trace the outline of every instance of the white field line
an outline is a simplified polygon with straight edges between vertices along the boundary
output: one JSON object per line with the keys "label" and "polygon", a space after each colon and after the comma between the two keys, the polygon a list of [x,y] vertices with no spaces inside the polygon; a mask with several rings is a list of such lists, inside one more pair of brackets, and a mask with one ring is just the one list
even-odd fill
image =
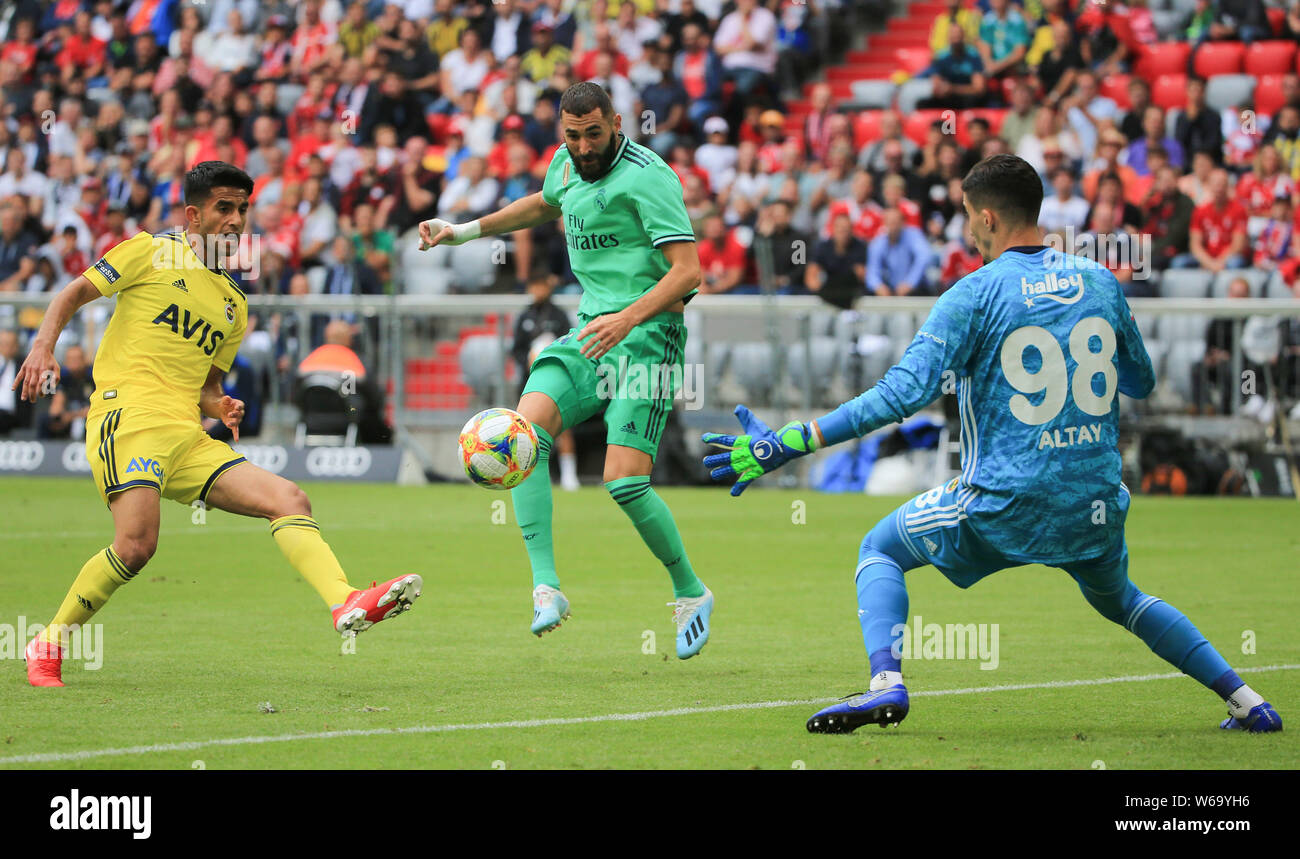
{"label": "white field line", "polygon": [[[397,728],[350,729],[320,732],[240,737],[67,752],[30,754],[0,758],[0,765],[86,760],[101,757],[191,751],[206,748],[340,738],[507,729],[524,729],[606,722],[631,722],[676,716],[826,704],[839,698],[816,698],[707,706],[593,716],[420,726]],[[910,697],[915,698],[1106,685],[1118,683],[1145,682],[1186,677],[1181,673],[1165,673],[1082,680],[1073,680],[910,692]],[[1238,669],[1238,673],[1256,673],[1300,669],[1300,663]]]}

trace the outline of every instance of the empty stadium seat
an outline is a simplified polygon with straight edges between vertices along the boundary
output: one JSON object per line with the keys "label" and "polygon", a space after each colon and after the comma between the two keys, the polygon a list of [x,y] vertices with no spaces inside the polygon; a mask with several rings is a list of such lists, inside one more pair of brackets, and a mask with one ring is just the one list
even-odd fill
{"label": "empty stadium seat", "polygon": [[1296,297],[1291,289],[1283,279],[1280,272],[1275,271],[1266,279],[1263,297],[1273,299],[1286,299]]}
{"label": "empty stadium seat", "polygon": [[450,256],[454,282],[458,288],[471,292],[479,292],[493,285],[503,261],[502,238],[485,241],[470,242],[454,247]]}
{"label": "empty stadium seat", "polygon": [[1187,75],[1169,73],[1161,76],[1154,81],[1152,88],[1152,102],[1166,110],[1182,109],[1186,106],[1187,98]]}
{"label": "empty stadium seat", "polygon": [[1242,71],[1243,56],[1247,50],[1242,42],[1224,41],[1222,42],[1207,42],[1197,49],[1193,61],[1193,67],[1196,74],[1205,78],[1223,74],[1236,74]]}
{"label": "empty stadium seat", "polygon": [[1187,42],[1164,42],[1143,46],[1134,67],[1135,73],[1149,80],[1168,74],[1185,74],[1191,47]]}
{"label": "empty stadium seat", "polygon": [[920,78],[907,81],[899,89],[897,95],[897,109],[904,114],[909,114],[917,109],[917,103],[924,99],[932,97],[933,93],[932,82],[927,78]]}
{"label": "empty stadium seat", "polygon": [[[821,398],[839,376],[845,355],[838,342],[831,338],[814,336],[811,340],[810,349],[806,349],[802,340],[789,343],[786,350],[787,368],[787,378],[801,390],[811,390],[815,401]],[[811,365],[807,362],[811,350]]]}
{"label": "empty stadium seat", "polygon": [[1162,297],[1171,298],[1205,298],[1209,296],[1213,276],[1211,272],[1200,269],[1171,269],[1165,272],[1161,280],[1160,291]]}
{"label": "empty stadium seat", "polygon": [[502,344],[495,335],[473,335],[466,338],[461,345],[459,355],[459,364],[466,384],[470,386],[480,398],[486,401],[501,397],[505,392],[497,390],[501,387],[505,356]]}
{"label": "empty stadium seat", "polygon": [[1211,288],[1211,297],[1218,298],[1226,298],[1228,294],[1228,288],[1232,281],[1238,278],[1244,278],[1250,286],[1250,297],[1261,297],[1269,273],[1256,269],[1250,269],[1241,269],[1225,270],[1215,275]]}
{"label": "empty stadium seat", "polygon": [[1284,102],[1282,87],[1283,75],[1279,74],[1258,76],[1253,95],[1255,109],[1258,114],[1266,116],[1273,116]]}
{"label": "empty stadium seat", "polygon": [[855,104],[871,108],[888,108],[892,103],[898,87],[891,81],[883,80],[859,80],[851,83],[852,100]]}
{"label": "empty stadium seat", "polygon": [[1184,341],[1172,343],[1165,361],[1165,378],[1169,380],[1174,390],[1184,402],[1189,404],[1193,402],[1192,387],[1192,375],[1196,363],[1204,357],[1205,345],[1202,331],[1202,338],[1196,341]]}
{"label": "empty stadium seat", "polygon": [[1208,79],[1206,94],[1207,107],[1219,111],[1254,104],[1254,94],[1257,80],[1253,75],[1240,74],[1225,74]]}
{"label": "empty stadium seat", "polygon": [[731,366],[736,380],[754,401],[765,403],[769,402],[775,379],[774,368],[774,360],[775,354],[771,344],[766,342],[743,342],[734,344],[731,350]]}
{"label": "empty stadium seat", "polygon": [[418,240],[407,240],[399,242],[399,259],[403,293],[421,295],[443,295],[450,291],[453,276],[449,263],[451,247],[442,245],[425,251],[418,250]]}
{"label": "empty stadium seat", "polygon": [[1297,47],[1295,43],[1287,40],[1256,41],[1245,49],[1244,60],[1244,72],[1254,75],[1283,74],[1293,71],[1296,60]]}
{"label": "empty stadium seat", "polygon": [[881,119],[883,111],[877,110],[860,111],[854,119],[853,126],[854,139],[858,148],[865,148],[881,138]]}
{"label": "empty stadium seat", "polygon": [[906,115],[903,122],[903,131],[904,135],[920,146],[925,144],[931,124],[936,121],[944,119],[947,112],[955,119],[955,112],[945,111],[937,109],[927,109],[925,110],[916,110]]}
{"label": "empty stadium seat", "polygon": [[900,67],[910,75],[915,75],[930,66],[932,55],[928,46],[921,46],[917,47],[905,47],[896,49],[894,53]]}
{"label": "empty stadium seat", "polygon": [[1183,22],[1186,16],[1184,12],[1172,9],[1153,9],[1151,13],[1153,22],[1159,37],[1163,40],[1176,38],[1182,35],[1184,31]]}
{"label": "empty stadium seat", "polygon": [[1133,76],[1125,74],[1103,76],[1099,82],[1098,90],[1100,94],[1113,100],[1122,109],[1128,111],[1132,106],[1128,91],[1128,86]]}

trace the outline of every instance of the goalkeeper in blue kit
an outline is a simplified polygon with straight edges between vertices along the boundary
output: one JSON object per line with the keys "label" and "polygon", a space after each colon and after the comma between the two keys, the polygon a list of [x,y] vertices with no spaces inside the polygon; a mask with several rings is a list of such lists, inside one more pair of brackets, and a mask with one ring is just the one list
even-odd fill
{"label": "goalkeeper in blue kit", "polygon": [[1282,730],[1278,712],[1243,681],[1184,614],[1129,581],[1124,525],[1131,495],[1121,480],[1117,393],[1144,399],[1154,387],[1154,371],[1117,279],[1102,265],[1043,246],[1037,225],[1043,190],[1033,167],[1014,155],[995,155],[975,165],[962,183],[969,226],[986,264],[942,295],[901,359],[873,388],[809,424],[794,422],[772,431],[743,406],[736,408],[743,435],[704,434],[704,441],[727,450],[704,459],[715,480],[737,479],[731,493],[738,496],[751,481],[790,460],[907,418],[938,398],[947,380],[955,381],[960,420],[961,475],[909,501],[876,525],[862,541],[855,576],[861,626],[871,668],[870,687],[812,715],[806,727],[816,733],[846,733],[866,724],[895,725],[908,714],[909,702],[901,671],[900,634],[909,610],[904,572],[929,564],[962,589],[1001,569],[1035,563],[1062,568],[1077,582],[1086,601],[1106,618],[1125,627],[1161,657],[1221,696],[1229,709],[1221,728],[1263,732]]}

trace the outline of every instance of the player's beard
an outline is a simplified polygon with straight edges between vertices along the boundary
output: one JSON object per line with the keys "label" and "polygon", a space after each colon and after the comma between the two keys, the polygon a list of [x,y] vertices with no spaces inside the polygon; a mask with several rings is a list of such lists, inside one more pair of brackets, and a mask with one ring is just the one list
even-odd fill
{"label": "player's beard", "polygon": [[582,160],[575,152],[573,148],[569,147],[570,156],[580,176],[584,181],[593,182],[599,179],[608,172],[616,154],[619,134],[617,131],[611,138],[605,150],[595,154],[593,160],[584,164]]}
{"label": "player's beard", "polygon": [[191,240],[201,242],[201,248],[196,248],[196,251],[206,266],[213,269],[219,268],[232,268],[231,264],[239,258],[240,234],[221,232],[219,226],[215,226],[208,230],[200,222],[200,233]]}

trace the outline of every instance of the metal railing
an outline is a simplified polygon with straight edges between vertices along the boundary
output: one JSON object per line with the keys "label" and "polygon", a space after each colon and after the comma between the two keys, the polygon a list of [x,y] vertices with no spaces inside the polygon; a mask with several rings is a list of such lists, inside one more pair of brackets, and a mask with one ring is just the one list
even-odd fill
{"label": "metal railing", "polygon": [[[445,426],[463,418],[463,412],[452,415],[408,408],[404,394],[408,359],[433,356],[436,342],[456,341],[459,327],[496,315],[495,333],[501,358],[498,376],[480,399],[498,404],[515,402],[509,372],[514,315],[528,306],[529,297],[515,294],[429,296],[248,296],[250,313],[258,316],[260,330],[266,330],[272,316],[295,320],[298,333],[291,365],[296,366],[316,344],[309,342],[313,316],[337,317],[347,315],[361,322],[362,332],[377,332],[378,338],[365,336],[358,350],[382,386],[391,380],[393,420],[398,427]],[[766,342],[771,348],[772,399],[765,404],[779,411],[801,407],[805,411],[837,404],[828,400],[826,386],[808,384],[813,365],[813,343],[842,312],[811,296],[759,296],[699,296],[687,306],[690,340],[694,340],[700,362],[707,362],[711,345]],[[1154,299],[1130,299],[1130,305],[1140,324],[1150,316],[1192,315],[1233,319],[1236,331],[1231,368],[1235,379],[1242,371],[1241,329],[1246,317],[1258,315],[1300,319],[1300,299]],[[884,314],[912,313],[918,326],[936,299],[927,297],[868,297],[861,298],[853,309],[863,321]],[[43,308],[52,294],[0,294],[0,328],[14,327],[21,308]],[[703,401],[693,408],[712,411],[728,405],[716,401],[716,394],[707,383],[700,392]],[[578,308],[578,295],[556,295],[553,302],[571,314]],[[791,378],[789,371],[795,349],[801,351],[805,378]],[[272,383],[267,402],[275,406],[282,403],[281,385]],[[1241,386],[1234,386],[1236,404],[1241,403]],[[791,389],[799,393],[797,401],[785,398]]]}

